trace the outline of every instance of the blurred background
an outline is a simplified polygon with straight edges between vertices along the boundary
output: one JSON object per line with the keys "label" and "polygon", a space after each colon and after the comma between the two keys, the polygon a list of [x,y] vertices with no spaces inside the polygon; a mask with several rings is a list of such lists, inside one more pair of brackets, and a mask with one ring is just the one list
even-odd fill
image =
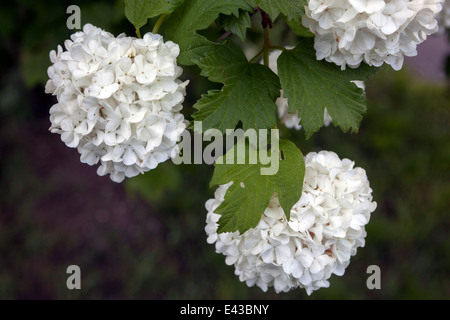
{"label": "blurred background", "polygon": [[[368,111],[358,135],[344,134],[335,127],[325,128],[307,142],[302,132],[287,132],[305,154],[312,151],[332,150],[367,170],[378,206],[367,229],[366,247],[359,250],[343,277],[332,276],[330,289],[322,289],[308,297],[302,289],[278,295],[271,290],[267,293],[239,282],[232,268],[225,265],[223,256],[217,255],[213,246],[207,244],[204,230],[206,214],[204,203],[214,195],[208,186],[214,168],[207,166],[177,166],[167,163],[152,172],[119,185],[111,182],[108,177],[97,177],[96,169],[80,163],[77,151],[66,147],[58,135],[50,134],[49,110],[56,100],[44,93],[50,51],[70,36],[66,26],[66,8],[71,4],[80,5],[82,12],[82,23],[92,23],[117,35],[123,32],[133,36],[134,28],[125,20],[123,1],[60,1],[14,0],[0,3],[0,38],[0,299],[450,299],[450,141],[448,124],[450,120],[450,86],[445,73],[446,60],[450,52],[447,35],[443,33],[433,36],[419,47],[419,57],[408,59],[404,71],[398,72],[385,68],[367,83]],[[193,102],[214,85],[199,77],[198,69],[185,70],[183,77],[191,80],[184,113],[190,119]],[[382,272],[382,290],[369,291],[366,286],[366,268],[371,265],[379,265]],[[79,265],[82,271],[82,291],[69,291],[66,287],[68,265]],[[283,26],[275,27],[279,45],[295,44]],[[259,45],[258,32],[250,32],[249,38]],[[221,32],[212,30],[212,39]]]}

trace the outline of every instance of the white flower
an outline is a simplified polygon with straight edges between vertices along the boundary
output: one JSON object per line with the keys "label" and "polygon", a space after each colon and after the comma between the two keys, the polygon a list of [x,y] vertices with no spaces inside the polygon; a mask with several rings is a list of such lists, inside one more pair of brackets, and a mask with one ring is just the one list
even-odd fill
{"label": "white flower", "polygon": [[110,98],[115,92],[119,90],[120,86],[115,79],[115,72],[110,68],[106,69],[103,69],[99,71],[94,75],[92,79],[92,83],[87,90],[86,96],[91,96],[103,100]]}
{"label": "white flower", "polygon": [[156,80],[157,74],[157,70],[156,66],[152,63],[149,63],[143,55],[139,55],[133,60],[135,60],[135,64],[137,68],[137,74],[136,79],[139,83],[144,85],[146,84],[150,84]]}
{"label": "white flower", "polygon": [[363,61],[369,65],[378,67],[385,63],[389,64],[396,70],[401,70],[405,56],[417,56],[417,45],[425,41],[428,35],[435,33],[438,29],[436,15],[441,11],[443,0],[351,0],[347,1],[339,0],[309,0],[305,10],[305,14],[303,18],[303,24],[307,27],[316,35],[315,42],[315,47],[318,60],[325,59],[338,65],[344,70],[346,66],[357,68]]}
{"label": "white flower", "polygon": [[61,46],[50,54],[50,59],[53,64],[48,70],[49,80],[46,86],[46,92],[55,95],[59,102],[50,109],[51,132],[60,134],[62,139],[69,148],[78,148],[83,163],[94,165],[100,164],[98,175],[110,175],[113,181],[121,182],[127,177],[132,177],[156,168],[158,164],[171,158],[177,150],[177,143],[186,127],[186,123],[181,112],[188,82],[178,80],[182,72],[176,61],[180,51],[178,46],[170,41],[164,42],[163,36],[147,33],[142,40],[121,35],[117,37],[100,29],[88,24],[79,32],[72,35],[70,40],[65,41],[66,52]]}
{"label": "white flower", "polygon": [[215,194],[215,198],[206,202],[207,216],[205,230],[208,236],[207,242],[215,245],[216,251],[226,256],[226,264],[234,266],[236,275],[249,286],[256,285],[266,292],[272,285],[277,293],[297,288],[304,288],[308,294],[321,288],[329,286],[329,279],[333,274],[342,276],[350,262],[350,258],[356,254],[358,248],[364,246],[366,234],[365,227],[376,208],[376,203],[372,201],[372,191],[365,171],[360,168],[354,168],[354,162],[347,159],[341,160],[334,152],[319,152],[306,155],[306,171],[302,195],[299,201],[292,207],[288,221],[276,195],[271,200],[258,225],[242,234],[238,232],[217,234],[220,216],[214,212],[224,200],[226,192],[233,182],[219,187]]}
{"label": "white flower", "polygon": [[[300,125],[301,119],[298,115],[299,112],[289,113],[289,108],[288,99],[284,97],[284,93],[281,89],[281,94],[276,102],[278,109],[278,116],[283,124],[289,129],[302,130],[302,125]],[[278,74],[278,66],[277,61],[283,51],[276,50],[270,53],[269,60],[269,66],[274,73]],[[324,124],[327,128],[332,122],[332,119],[328,112],[328,111],[325,107],[324,114]],[[357,87],[361,89],[366,90],[365,82],[361,81],[353,81]],[[294,48],[292,47],[287,47],[288,51]]]}

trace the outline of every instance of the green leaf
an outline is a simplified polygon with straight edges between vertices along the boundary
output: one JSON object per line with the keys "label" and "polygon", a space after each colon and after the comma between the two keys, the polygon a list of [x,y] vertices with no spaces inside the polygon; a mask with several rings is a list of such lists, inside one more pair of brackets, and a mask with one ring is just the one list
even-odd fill
{"label": "green leaf", "polygon": [[[216,164],[211,186],[226,184],[233,181],[233,184],[226,193],[224,202],[214,211],[221,216],[219,223],[218,233],[239,231],[241,234],[248,230],[257,226],[274,193],[277,193],[279,201],[288,219],[290,218],[290,212],[295,203],[301,198],[305,171],[305,167],[304,158],[300,150],[290,140],[280,140],[280,149],[283,154],[283,158],[279,163],[279,169],[277,174],[273,175],[261,175],[261,169],[270,165],[264,166],[260,163],[254,164],[222,164],[220,165]],[[249,155],[258,151],[247,145],[246,152]],[[237,155],[236,148],[229,152],[232,152]],[[222,159],[223,163],[227,162]]]}
{"label": "green leaf", "polygon": [[162,14],[170,14],[179,6],[185,1],[183,0],[125,0],[125,14],[129,21],[138,29],[146,25],[149,18],[157,17]]}
{"label": "green leaf", "polygon": [[251,19],[248,11],[240,10],[238,15],[220,15],[219,18],[216,22],[219,28],[222,28],[229,32],[229,30],[236,35],[243,41],[247,40],[246,39],[247,28],[251,28]]}
{"label": "green leaf", "polygon": [[207,28],[222,14],[229,15],[233,14],[239,16],[239,9],[249,10],[253,9],[244,2],[246,1],[238,0],[185,0],[183,4],[165,21],[165,38],[169,39],[176,43],[180,46],[181,52],[178,61],[180,64],[190,66],[195,64],[194,60],[201,58],[214,47],[214,43],[196,33],[196,32]]}
{"label": "green leaf", "polygon": [[334,64],[317,60],[314,45],[314,39],[304,39],[293,51],[284,51],[278,60],[278,68],[284,94],[289,102],[289,111],[298,113],[308,139],[324,125],[324,110],[327,109],[333,120],[334,125],[339,127],[345,132],[357,132],[364,114],[367,110],[365,92],[351,82],[356,80],[365,81],[375,74],[379,69],[363,64],[357,69],[348,68],[344,71]]}
{"label": "green leaf", "polygon": [[263,10],[268,13],[272,20],[274,22],[280,13],[288,17],[288,20],[296,20],[301,21],[303,15],[305,11],[306,0],[247,0],[248,3],[255,8],[259,7]]}
{"label": "green leaf", "polygon": [[193,116],[196,121],[203,121],[203,131],[213,128],[218,129],[225,133],[227,129],[234,129],[241,121],[244,130],[251,128],[257,129],[270,128],[276,125],[277,117],[277,108],[275,102],[280,95],[280,85],[278,77],[268,67],[258,64],[250,64],[241,48],[231,42],[216,46],[207,56],[196,62],[202,70],[202,75],[214,82],[224,83],[223,89],[210,91],[199,100],[194,107],[199,111]]}

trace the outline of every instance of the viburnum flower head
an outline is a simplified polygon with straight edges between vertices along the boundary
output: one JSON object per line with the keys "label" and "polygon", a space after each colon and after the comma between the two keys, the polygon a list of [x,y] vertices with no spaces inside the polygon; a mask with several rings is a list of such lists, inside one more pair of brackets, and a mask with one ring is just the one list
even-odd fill
{"label": "viburnum flower head", "polygon": [[338,65],[344,70],[347,66],[354,68],[358,67],[363,61],[369,65],[379,67],[385,62],[397,70],[401,70],[404,60],[404,56],[417,56],[417,45],[426,40],[427,36],[438,31],[437,14],[441,11],[444,0],[308,0],[308,4],[305,9],[306,13],[303,18],[303,24],[315,34],[315,47],[318,60],[325,59]]}
{"label": "viburnum flower head", "polygon": [[234,182],[218,187],[215,197],[206,203],[207,215],[207,225],[205,229],[208,236],[208,243],[215,244],[216,251],[226,256],[226,264],[235,266],[235,274],[250,287],[256,285],[264,291],[273,286],[277,293],[286,292],[296,288],[304,288],[309,295],[314,291],[330,285],[328,280],[333,274],[342,276],[350,262],[350,258],[356,254],[358,248],[364,246],[366,234],[365,227],[377,205],[372,200],[372,191],[365,170],[354,167],[354,162],[347,159],[342,160],[333,152],[324,151],[319,153],[311,153],[306,156],[306,170],[302,196],[290,211],[290,220],[288,221],[276,195],[273,196],[258,225],[242,234],[238,232],[217,234],[220,216],[214,212],[224,200],[227,190]]}
{"label": "viburnum flower head", "polygon": [[165,42],[162,36],[150,33],[139,39],[121,35],[117,37],[92,25],[86,24],[82,31],[74,34],[65,43],[65,52],[60,45],[57,50],[50,53],[50,59],[53,64],[48,70],[49,80],[46,86],[46,92],[55,95],[58,102],[50,109],[51,132],[59,134],[68,147],[77,148],[81,156],[81,161],[92,166],[101,163],[97,173],[102,176],[109,174],[114,182],[121,182],[127,177],[133,177],[153,169],[163,162],[174,156],[177,151],[177,143],[186,127],[184,116],[180,113],[186,92],[187,82],[179,81],[183,69],[176,65],[179,49],[178,45],[170,41]]}

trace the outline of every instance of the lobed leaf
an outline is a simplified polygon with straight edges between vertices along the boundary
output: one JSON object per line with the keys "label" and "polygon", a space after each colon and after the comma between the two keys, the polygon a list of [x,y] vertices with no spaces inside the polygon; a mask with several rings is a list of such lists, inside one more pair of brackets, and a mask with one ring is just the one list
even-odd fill
{"label": "lobed leaf", "polygon": [[306,0],[246,0],[249,4],[255,8],[259,7],[263,10],[268,13],[273,22],[278,17],[280,13],[286,16],[290,20],[294,20],[301,21],[303,15],[305,11]]}
{"label": "lobed leaf", "polygon": [[179,64],[191,66],[195,64],[195,60],[201,58],[214,47],[215,44],[196,32],[207,28],[218,18],[220,14],[239,16],[239,9],[248,10],[253,10],[245,1],[239,0],[185,0],[183,4],[175,10],[165,22],[165,37],[180,45],[181,53],[179,59]]}
{"label": "lobed leaf", "polygon": [[179,6],[185,1],[183,0],[125,0],[125,14],[129,21],[138,29],[146,25],[149,18],[157,17],[162,14],[170,14]]}
{"label": "lobed leaf", "polygon": [[236,35],[244,42],[246,39],[247,29],[251,28],[251,19],[248,11],[240,10],[237,16],[233,14],[231,15],[220,15],[218,20],[216,22],[219,27],[231,32]]}
{"label": "lobed leaf", "polygon": [[[224,202],[214,211],[221,216],[218,231],[219,233],[239,231],[241,234],[250,229],[256,227],[275,193],[277,194],[280,203],[288,219],[290,218],[290,212],[293,206],[298,202],[301,197],[305,171],[305,167],[304,158],[300,150],[290,140],[280,140],[280,149],[283,154],[283,159],[280,160],[278,173],[270,176],[261,175],[261,168],[269,166],[264,166],[260,163],[254,164],[226,164],[216,165],[214,175],[211,182],[211,186],[227,184],[233,180],[233,183],[226,193]],[[258,152],[250,146],[246,145],[246,154]],[[233,148],[230,152],[234,152],[235,157],[237,154]],[[223,164],[227,162],[222,159]]]}
{"label": "lobed leaf", "polygon": [[271,128],[276,125],[277,117],[277,108],[275,102],[280,95],[280,85],[278,77],[268,67],[258,64],[250,64],[245,55],[239,47],[231,43],[227,43],[217,46],[202,59],[196,61],[202,71],[202,75],[214,82],[224,83],[223,90],[214,90],[203,96],[194,106],[198,111],[193,117],[197,121],[203,121],[203,131],[214,128],[224,132],[228,129],[234,129],[241,122],[245,131],[250,128],[256,129]]}
{"label": "lobed leaf", "polygon": [[334,64],[317,60],[314,48],[314,39],[303,39],[295,49],[283,52],[278,60],[278,71],[284,93],[289,102],[289,112],[298,112],[298,114],[308,139],[324,125],[324,110],[327,109],[333,120],[334,125],[339,127],[345,132],[357,132],[364,114],[367,109],[365,92],[352,82],[357,80],[364,81],[368,79],[376,73],[379,69],[363,64],[357,69],[349,68],[342,70]]}

